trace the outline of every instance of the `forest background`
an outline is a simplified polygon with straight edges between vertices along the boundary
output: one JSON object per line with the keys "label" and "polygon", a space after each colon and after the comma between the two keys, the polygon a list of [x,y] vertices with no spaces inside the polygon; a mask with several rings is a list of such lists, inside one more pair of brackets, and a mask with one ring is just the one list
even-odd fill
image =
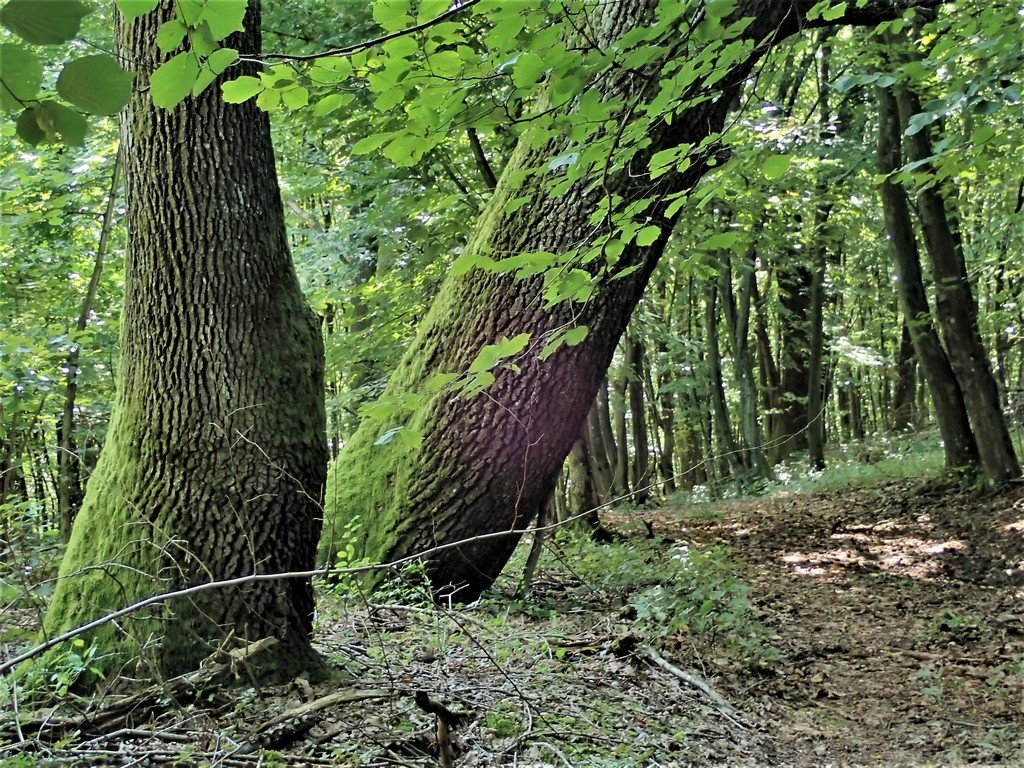
{"label": "forest background", "polygon": [[[539,3],[288,3],[263,8],[263,48],[232,48],[246,4],[165,4],[145,49],[155,57],[147,88],[133,92],[166,113],[190,115],[192,92],[270,113],[287,244],[304,298],[318,317],[324,351],[326,450],[332,462],[320,559],[344,567],[403,557],[437,544],[528,525],[544,506],[544,521],[580,521],[597,536],[607,535],[595,512],[610,505],[641,507],[664,499],[706,501],[849,468],[914,461],[915,472],[951,471],[966,485],[989,489],[1017,479],[1024,368],[1023,179],[1020,175],[1022,19],[1011,3],[810,3],[776,15],[734,2],[635,4],[637,16],[601,29],[589,4]],[[112,57],[113,9],[52,2],[50,39],[35,33],[24,0],[1,8],[3,95],[3,179],[0,508],[6,559],[27,551],[44,570],[68,540],[109,429],[124,349],[122,302],[128,244],[120,177],[128,173],[129,201],[149,196],[150,238],[177,227],[205,236],[187,198],[157,191],[165,181],[136,149],[119,150],[117,120],[92,116],[119,112],[134,86]],[[427,560],[436,587],[453,582],[473,598],[492,583],[518,540],[450,549],[473,562],[467,573],[442,552]],[[241,367],[290,366],[298,382],[319,346],[309,339],[295,359],[275,355],[272,339]],[[52,627],[66,629],[125,601],[106,597],[59,615]],[[548,447],[527,430],[495,450],[495,437],[523,422],[561,424]],[[142,376],[169,414],[198,393]],[[144,302],[153,329],[190,309]],[[159,368],[167,349],[157,344],[133,350]],[[234,204],[225,193],[205,199],[214,217]],[[316,373],[290,390],[315,400]],[[220,321],[200,312],[191,339]],[[709,125],[663,137],[697,115]],[[181,139],[185,152],[208,149],[197,135]],[[152,2],[118,6],[142,19]],[[416,485],[420,476],[442,477],[444,489]],[[660,36],[683,27],[689,32],[678,45]],[[318,508],[322,484],[303,482]],[[24,589],[5,581],[5,597],[16,600]],[[185,572],[163,586],[196,581]],[[310,552],[292,561],[312,568]]]}

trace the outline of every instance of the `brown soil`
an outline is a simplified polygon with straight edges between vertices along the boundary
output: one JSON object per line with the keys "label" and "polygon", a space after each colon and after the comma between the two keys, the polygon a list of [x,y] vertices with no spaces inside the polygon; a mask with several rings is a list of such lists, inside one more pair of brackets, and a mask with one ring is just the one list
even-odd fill
{"label": "brown soil", "polygon": [[762,621],[772,629],[781,658],[759,677],[731,676],[728,684],[735,701],[745,700],[767,729],[792,749],[784,763],[796,766],[889,766],[975,764],[1024,764],[1024,486],[987,497],[962,492],[946,483],[913,481],[856,491],[844,491],[717,506],[698,517],[683,507],[661,512],[656,523],[660,532],[701,545],[725,545],[740,560]]}

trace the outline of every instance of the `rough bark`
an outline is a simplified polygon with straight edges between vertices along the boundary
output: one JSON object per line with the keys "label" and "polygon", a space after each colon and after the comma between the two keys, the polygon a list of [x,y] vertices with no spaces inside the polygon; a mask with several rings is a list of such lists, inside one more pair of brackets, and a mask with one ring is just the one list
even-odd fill
{"label": "rough bark", "polygon": [[[945,340],[950,362],[960,387],[977,443],[980,460],[985,477],[992,483],[1000,484],[1020,476],[1021,470],[1001,408],[999,393],[977,323],[977,309],[961,249],[952,227],[941,188],[933,181],[926,181],[917,190],[917,205],[923,236],[935,279],[936,313]],[[933,155],[928,126],[904,138],[907,160],[918,163],[917,172],[927,176],[934,172],[929,160]],[[917,95],[905,87],[897,87],[895,91],[901,126],[906,129],[912,116],[922,111]]]}
{"label": "rough bark", "polygon": [[[599,185],[585,177],[554,194],[534,176],[523,187],[516,184],[524,169],[542,168],[567,148],[563,137],[542,137],[528,131],[514,151],[464,253],[507,254],[542,251],[565,255],[595,232],[591,216],[605,198],[653,200],[645,215],[662,233],[649,247],[626,243],[615,269],[638,268],[615,282],[598,286],[589,302],[542,307],[542,278],[521,279],[480,269],[448,277],[384,395],[419,393],[427,398],[410,425],[423,437],[418,447],[397,440],[375,447],[382,424],[363,424],[336,463],[329,480],[323,553],[330,560],[346,526],[358,517],[363,527],[355,544],[369,559],[390,561],[445,545],[423,557],[436,588],[451,585],[458,598],[472,599],[494,581],[529,522],[547,498],[562,463],[576,438],[616,345],[660,255],[676,216],[667,214],[668,195],[690,188],[708,169],[701,157],[687,169],[652,179],[645,172],[654,153],[685,144],[696,146],[723,127],[728,110],[757,57],[774,42],[797,30],[810,3],[741,0],[734,15],[753,19],[741,35],[747,40],[765,42],[716,85],[717,92],[666,120],[649,123],[628,164],[611,164]],[[515,360],[516,369],[502,369],[487,392],[473,398],[430,394],[425,384],[434,374],[466,371],[483,345],[527,331],[537,341],[564,327],[583,324],[590,329],[585,341],[540,361],[533,346]],[[589,6],[586,38],[606,51],[612,49],[625,31],[652,24],[657,3],[653,0],[626,0]],[[623,67],[611,68],[595,85],[596,94],[638,104],[659,89],[659,62],[642,72]],[[664,47],[667,61],[683,55],[679,33]],[[852,14],[879,22],[878,8],[850,10]],[[642,109],[622,113],[623,128],[644,114]],[[525,205],[509,206],[518,197],[526,197]],[[508,535],[467,539],[501,531]]]}
{"label": "rough bark", "polygon": [[887,239],[897,276],[896,287],[916,355],[936,406],[936,417],[943,442],[946,468],[971,471],[978,463],[978,453],[960,388],[934,326],[922,278],[920,260],[905,190],[889,176],[901,167],[901,132],[895,96],[890,89],[876,88],[876,94],[879,110],[878,167],[884,178],[880,187]]}
{"label": "rough bark", "polygon": [[[152,41],[161,22],[173,16],[172,2],[164,0],[157,10],[119,28],[119,50],[141,73],[124,124],[128,235],[118,392],[105,447],[77,517],[44,629],[52,635],[159,591],[217,579],[309,569],[314,563],[319,502],[326,467],[322,348],[318,321],[303,300],[288,251],[267,116],[252,104],[226,105],[217,86],[169,111],[154,108],[144,85],[162,58]],[[272,665],[285,675],[317,663],[309,645],[314,600],[309,579],[284,579],[204,594],[163,606],[120,626],[109,625],[92,636],[108,671],[144,664],[158,672],[175,675],[193,667],[229,638],[279,638]],[[259,6],[251,2],[245,31],[227,42],[245,51],[259,51]]]}

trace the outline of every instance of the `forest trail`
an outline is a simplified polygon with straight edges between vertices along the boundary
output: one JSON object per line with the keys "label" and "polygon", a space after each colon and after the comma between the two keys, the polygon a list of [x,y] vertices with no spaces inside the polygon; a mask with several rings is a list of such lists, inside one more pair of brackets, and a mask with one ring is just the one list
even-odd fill
{"label": "forest trail", "polygon": [[781,658],[760,670],[762,677],[738,674],[727,682],[730,698],[761,719],[765,730],[779,739],[779,747],[805,766],[1024,764],[1024,496],[1024,486],[981,499],[936,482],[906,481],[878,487],[709,506],[659,510],[657,532],[701,547],[725,545],[738,565],[761,621],[769,627]]}

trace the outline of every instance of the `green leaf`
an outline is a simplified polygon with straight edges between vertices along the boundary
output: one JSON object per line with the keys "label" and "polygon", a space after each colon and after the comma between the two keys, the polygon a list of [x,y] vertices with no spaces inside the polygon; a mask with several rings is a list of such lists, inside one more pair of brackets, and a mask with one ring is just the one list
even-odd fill
{"label": "green leaf", "polygon": [[257,107],[262,110],[268,112],[273,111],[280,107],[281,103],[281,92],[272,88],[268,88],[260,93],[257,97],[256,102]]}
{"label": "green leaf", "polygon": [[161,52],[168,53],[178,48],[181,44],[187,32],[188,28],[184,23],[177,19],[173,19],[162,24],[157,32],[156,39],[156,43]]}
{"label": "green leaf", "polygon": [[509,357],[519,353],[526,347],[530,339],[530,334],[525,332],[517,335],[510,339],[503,337],[496,345],[498,352],[501,357]]}
{"label": "green leaf", "polygon": [[388,32],[396,31],[403,28],[411,23],[411,19],[409,15],[410,7],[409,0],[377,0],[373,4],[373,19]]}
{"label": "green leaf", "polygon": [[384,431],[373,444],[376,446],[386,445],[394,440],[405,427],[394,427]]}
{"label": "green leaf", "polygon": [[99,54],[73,60],[64,67],[56,83],[56,90],[64,99],[91,114],[100,115],[116,115],[127,103],[131,95],[134,73],[124,71],[114,58],[106,54]]}
{"label": "green leaf", "polygon": [[195,27],[199,25],[202,12],[204,8],[204,4],[203,0],[176,0],[175,9],[179,19],[183,21],[188,27]]}
{"label": "green leaf", "polygon": [[847,2],[841,2],[836,5],[822,12],[822,19],[829,21],[834,21],[842,17],[847,12]]}
{"label": "green leaf", "polygon": [[47,136],[36,120],[36,115],[38,111],[38,107],[34,106],[23,110],[16,122],[16,130],[18,135],[27,143],[33,146],[37,146],[45,142]]}
{"label": "green leaf", "polygon": [[128,22],[153,10],[157,7],[159,0],[115,0],[116,5],[124,17],[124,21]]}
{"label": "green leaf", "polygon": [[435,18],[447,10],[450,5],[450,0],[421,0],[418,10],[417,22],[422,23]]}
{"label": "green leaf", "polygon": [[237,50],[232,48],[220,48],[209,56],[206,61],[206,66],[210,68],[214,73],[218,75],[222,73],[229,67],[239,60],[239,54]]}
{"label": "green leaf", "polygon": [[357,141],[351,150],[353,154],[368,154],[375,151],[393,139],[395,134],[392,132],[388,132],[369,136]]}
{"label": "green leaf", "polygon": [[193,96],[198,96],[208,88],[225,69],[239,59],[237,50],[229,48],[221,48],[208,57],[192,89]]}
{"label": "green leaf", "polygon": [[42,81],[42,64],[32,52],[18,45],[12,44],[1,44],[0,49],[0,111],[13,112],[24,109],[24,102],[34,100]]}
{"label": "green leaf", "polygon": [[426,385],[427,390],[431,392],[437,392],[445,388],[459,377],[455,374],[451,373],[436,373],[427,380]]}
{"label": "green leaf", "polygon": [[739,232],[728,232],[715,234],[701,244],[701,249],[709,251],[717,251],[724,250],[735,244],[739,236]]}
{"label": "green leaf", "polygon": [[976,145],[981,145],[986,143],[992,139],[996,134],[996,128],[991,125],[983,125],[973,131],[971,139],[972,143]]}
{"label": "green leaf", "polygon": [[655,225],[650,225],[638,231],[636,238],[636,244],[641,247],[647,247],[653,244],[661,234],[661,228]]}
{"label": "green leaf", "polygon": [[244,30],[243,22],[246,12],[247,0],[209,0],[199,18],[201,22],[206,22],[215,41],[223,40],[232,33]]}
{"label": "green leaf", "polygon": [[352,73],[352,64],[347,58],[339,57],[320,58],[307,70],[311,80],[316,83],[323,84],[336,84],[348,79]]}
{"label": "green leaf", "polygon": [[407,134],[400,134],[384,148],[383,154],[399,166],[409,167],[416,163],[422,156],[424,149],[424,142],[423,137]]}
{"label": "green leaf", "polygon": [[46,45],[63,43],[74,38],[78,33],[82,18],[92,10],[78,0],[47,0],[43,2],[36,0],[11,0],[0,12],[0,24],[27,42]]}
{"label": "green leaf", "polygon": [[578,326],[564,334],[564,343],[569,346],[576,346],[582,342],[587,336],[589,332],[589,328],[586,326]]}
{"label": "green leaf", "polygon": [[62,143],[74,146],[83,146],[88,127],[88,123],[83,116],[66,106],[54,101],[45,101],[38,105],[25,110],[17,121],[18,135],[31,144],[36,145],[44,143]]}
{"label": "green leaf", "polygon": [[528,88],[534,85],[543,77],[546,66],[544,61],[538,54],[527,51],[518,57],[513,68],[513,83],[520,88]]}
{"label": "green leaf", "polygon": [[223,97],[226,103],[241,103],[263,92],[265,88],[262,82],[259,78],[251,76],[243,76],[234,80],[223,83],[221,87]]}
{"label": "green leaf", "polygon": [[341,107],[352,101],[351,94],[337,94],[331,94],[319,100],[313,108],[313,115],[320,117],[329,115]]}
{"label": "green leaf", "polygon": [[305,87],[293,87],[281,92],[282,100],[285,106],[292,110],[299,109],[307,105],[309,93]]}
{"label": "green leaf", "polygon": [[766,179],[771,180],[779,179],[788,172],[791,162],[791,157],[784,155],[773,155],[764,160],[761,167],[762,174]]}
{"label": "green leaf", "polygon": [[200,70],[200,66],[194,53],[185,51],[178,54],[155,70],[150,79],[150,94],[155,105],[167,109],[171,109],[188,97],[198,77]]}

